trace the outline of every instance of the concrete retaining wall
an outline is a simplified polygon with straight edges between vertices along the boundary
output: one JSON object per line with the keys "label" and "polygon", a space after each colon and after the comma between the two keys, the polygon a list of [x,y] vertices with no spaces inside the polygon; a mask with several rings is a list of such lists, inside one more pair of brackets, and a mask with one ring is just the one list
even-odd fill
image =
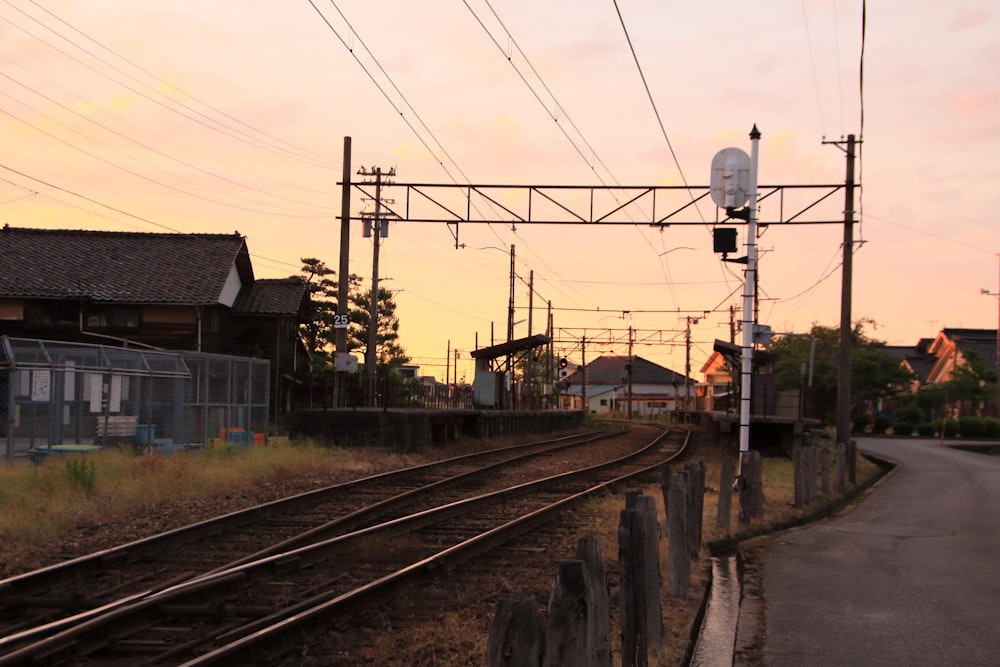
{"label": "concrete retaining wall", "polygon": [[440,445],[463,437],[484,438],[551,433],[581,426],[584,414],[577,411],[461,411],[342,409],[338,410],[299,410],[289,416],[289,431],[292,438],[313,440],[319,444],[352,447],[379,447],[401,452],[417,451],[430,444]]}

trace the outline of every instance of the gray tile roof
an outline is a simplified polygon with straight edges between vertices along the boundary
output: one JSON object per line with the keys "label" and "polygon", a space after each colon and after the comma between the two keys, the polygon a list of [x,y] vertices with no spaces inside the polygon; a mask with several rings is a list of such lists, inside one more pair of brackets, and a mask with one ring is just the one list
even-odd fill
{"label": "gray tile roof", "polygon": [[[587,379],[589,384],[620,384],[627,381],[627,373],[625,367],[628,362],[628,357],[622,356],[601,356],[587,364]],[[632,361],[632,384],[676,384],[684,386],[685,376],[638,356],[633,356]],[[579,369],[569,378],[570,384],[581,384],[583,375]]]}
{"label": "gray tile roof", "polygon": [[303,305],[303,298],[307,292],[306,282],[296,277],[283,279],[258,279],[250,290],[246,291],[234,304],[233,311],[239,313],[262,315],[298,315]]}
{"label": "gray tile roof", "polygon": [[252,282],[253,278],[244,238],[238,234],[198,234],[142,233],[15,228],[5,225],[0,232],[0,296],[30,298],[75,299],[117,303],[138,303],[207,305],[217,303],[234,263],[240,267],[244,284]]}

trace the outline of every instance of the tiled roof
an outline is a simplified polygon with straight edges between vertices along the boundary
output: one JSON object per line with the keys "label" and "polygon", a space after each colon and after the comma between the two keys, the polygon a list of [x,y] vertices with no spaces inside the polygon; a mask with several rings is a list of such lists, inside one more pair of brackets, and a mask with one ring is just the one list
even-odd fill
{"label": "tiled roof", "polygon": [[[625,367],[628,362],[628,357],[622,356],[602,356],[587,364],[587,380],[589,384],[620,384],[627,381],[627,373]],[[637,356],[633,356],[632,361],[632,384],[671,384],[676,383],[683,385],[685,380],[685,376]],[[571,384],[579,384],[582,380],[582,374],[579,370],[570,377]]]}
{"label": "tiled roof", "polygon": [[294,277],[283,279],[257,279],[252,288],[237,300],[233,308],[235,312],[250,314],[269,315],[295,315],[299,313],[302,305],[303,297],[306,293],[307,285],[303,280]]}
{"label": "tiled roof", "polygon": [[[0,296],[31,298],[81,299],[106,302],[205,305],[217,302],[232,268],[241,254],[246,255],[245,239],[238,234],[198,234],[140,233],[14,228],[5,225],[0,233]],[[246,259],[244,283],[252,281],[252,271]]]}

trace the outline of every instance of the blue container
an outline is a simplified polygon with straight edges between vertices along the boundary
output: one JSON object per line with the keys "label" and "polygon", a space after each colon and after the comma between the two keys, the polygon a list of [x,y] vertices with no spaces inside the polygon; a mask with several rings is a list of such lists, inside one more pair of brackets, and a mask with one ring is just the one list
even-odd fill
{"label": "blue container", "polygon": [[136,443],[140,445],[145,445],[152,444],[156,436],[156,424],[137,424],[136,429]]}

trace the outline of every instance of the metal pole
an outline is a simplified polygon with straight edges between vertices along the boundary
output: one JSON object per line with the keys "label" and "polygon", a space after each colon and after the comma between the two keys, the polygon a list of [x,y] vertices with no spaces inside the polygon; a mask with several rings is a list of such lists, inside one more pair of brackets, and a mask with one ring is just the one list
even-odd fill
{"label": "metal pole", "polygon": [[853,332],[851,320],[853,246],[853,221],[855,135],[849,134],[847,141],[847,160],[845,186],[845,202],[842,271],[842,295],[838,365],[836,430],[837,442],[847,445],[850,437],[851,389],[851,375]]}
{"label": "metal pole", "polygon": [[743,319],[741,323],[742,328],[740,416],[740,469],[742,474],[745,454],[749,452],[751,409],[751,391],[753,340],[753,313],[756,264],[756,228],[758,216],[757,212],[759,141],[761,135],[755,124],[750,132],[751,146],[751,159],[750,190],[748,194],[748,205],[749,209],[747,233],[747,267],[743,289]]}

